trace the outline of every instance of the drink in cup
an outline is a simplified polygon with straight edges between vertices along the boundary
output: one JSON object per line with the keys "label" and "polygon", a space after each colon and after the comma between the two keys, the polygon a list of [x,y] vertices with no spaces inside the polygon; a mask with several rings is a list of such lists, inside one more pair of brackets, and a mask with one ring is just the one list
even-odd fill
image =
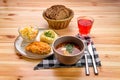
{"label": "drink in cup", "polygon": [[90,31],[94,21],[93,18],[85,16],[81,16],[83,17],[78,17],[77,23],[78,23],[79,32],[81,36],[88,36],[90,33]]}

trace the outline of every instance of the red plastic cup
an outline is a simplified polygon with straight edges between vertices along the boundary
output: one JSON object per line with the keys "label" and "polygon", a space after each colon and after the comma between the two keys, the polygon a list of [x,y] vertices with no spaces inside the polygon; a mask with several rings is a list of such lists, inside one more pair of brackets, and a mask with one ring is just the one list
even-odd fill
{"label": "red plastic cup", "polygon": [[80,16],[82,17],[78,17],[77,21],[79,30],[79,34],[82,36],[88,36],[90,33],[90,31],[92,27],[94,20],[93,18],[85,16]]}

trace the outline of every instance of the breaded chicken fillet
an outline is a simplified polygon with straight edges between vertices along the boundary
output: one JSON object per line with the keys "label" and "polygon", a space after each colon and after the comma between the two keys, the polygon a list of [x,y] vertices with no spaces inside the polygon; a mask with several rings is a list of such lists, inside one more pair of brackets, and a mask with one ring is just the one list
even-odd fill
{"label": "breaded chicken fillet", "polygon": [[47,54],[49,54],[51,50],[51,49],[50,45],[44,42],[39,42],[35,41],[37,42],[33,42],[29,44],[25,47],[25,50],[33,53],[42,55]]}

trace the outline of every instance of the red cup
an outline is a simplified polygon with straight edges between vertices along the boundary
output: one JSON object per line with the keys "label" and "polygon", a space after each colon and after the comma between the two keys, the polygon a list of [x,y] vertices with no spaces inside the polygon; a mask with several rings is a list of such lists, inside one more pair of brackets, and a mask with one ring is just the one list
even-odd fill
{"label": "red cup", "polygon": [[78,17],[77,21],[79,30],[79,34],[82,36],[88,36],[90,33],[90,31],[92,27],[94,20],[93,18],[85,16],[80,16],[82,17]]}

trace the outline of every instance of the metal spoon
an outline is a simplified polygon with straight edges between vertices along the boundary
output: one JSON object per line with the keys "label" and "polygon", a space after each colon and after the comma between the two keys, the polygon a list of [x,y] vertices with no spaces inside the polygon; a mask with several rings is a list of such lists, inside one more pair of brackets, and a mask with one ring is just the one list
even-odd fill
{"label": "metal spoon", "polygon": [[98,75],[98,71],[96,65],[93,52],[91,42],[89,42],[88,47],[87,47],[90,54],[92,58],[93,66],[95,75]]}

